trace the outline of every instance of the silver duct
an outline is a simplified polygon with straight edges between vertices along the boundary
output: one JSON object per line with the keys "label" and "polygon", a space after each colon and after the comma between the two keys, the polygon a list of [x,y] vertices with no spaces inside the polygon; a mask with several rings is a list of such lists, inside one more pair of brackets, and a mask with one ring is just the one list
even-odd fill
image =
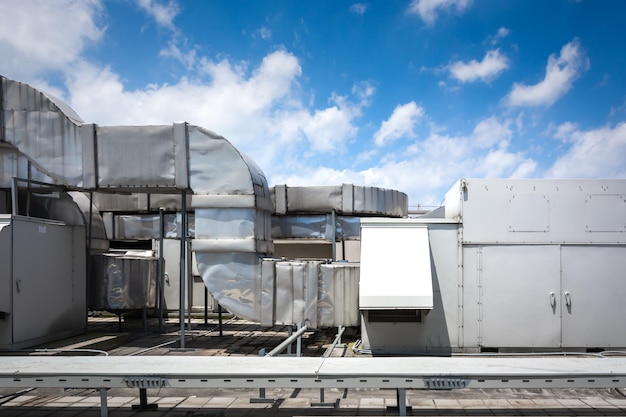
{"label": "silver duct", "polygon": [[[94,205],[111,210],[98,219],[97,238],[110,225],[107,235],[149,235],[154,230],[155,218],[150,215],[160,207],[180,208],[180,196],[193,192],[189,201],[194,213],[192,249],[196,256],[197,267],[206,286],[218,302],[234,314],[267,325],[272,325],[275,321],[296,323],[307,320],[312,326],[356,325],[358,312],[344,297],[357,302],[358,265],[342,263],[288,263],[272,257],[272,213],[281,216],[324,214],[324,225],[331,224],[330,230],[301,232],[335,240],[337,236],[336,213],[356,217],[366,215],[405,216],[407,211],[406,195],[396,191],[348,185],[310,188],[279,186],[275,188],[273,199],[264,174],[254,162],[224,138],[204,128],[183,123],[164,126],[100,126],[84,123],[67,105],[24,84],[0,76],[0,187],[6,187],[15,176],[59,184],[94,194]],[[175,235],[180,237],[188,231],[176,230]],[[286,228],[293,221],[283,217]],[[90,205],[82,201],[81,212]],[[178,229],[179,220],[169,219]],[[115,213],[121,206],[129,211]],[[113,228],[114,223],[123,225],[122,229]],[[354,223],[344,222],[347,227],[354,228]]]}

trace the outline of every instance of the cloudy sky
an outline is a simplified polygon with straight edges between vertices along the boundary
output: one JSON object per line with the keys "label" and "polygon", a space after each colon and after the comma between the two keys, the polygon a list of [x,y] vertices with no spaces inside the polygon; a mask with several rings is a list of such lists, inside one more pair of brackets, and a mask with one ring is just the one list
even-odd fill
{"label": "cloudy sky", "polygon": [[474,177],[559,178],[626,178],[626,0],[377,0],[365,1],[223,0],[201,1],[151,0],[0,0],[0,74],[32,85],[64,99],[85,121],[105,125],[170,124],[176,120],[204,126],[228,138],[257,162],[272,184],[319,185],[350,183],[396,189],[408,193],[410,206],[437,206],[457,179]]}

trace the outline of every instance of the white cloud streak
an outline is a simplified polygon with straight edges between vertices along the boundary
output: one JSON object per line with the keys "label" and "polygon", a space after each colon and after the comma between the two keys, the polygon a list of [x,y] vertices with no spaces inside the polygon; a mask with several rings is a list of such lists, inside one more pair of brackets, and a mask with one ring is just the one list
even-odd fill
{"label": "white cloud streak", "polygon": [[365,3],[354,3],[349,7],[349,11],[356,14],[363,15],[366,11],[369,6]]}
{"label": "white cloud streak", "polygon": [[464,83],[478,81],[488,82],[494,79],[503,71],[509,68],[509,59],[504,55],[500,54],[499,50],[495,49],[487,52],[482,61],[472,60],[468,62],[457,61],[449,66],[450,75],[454,78]]}
{"label": "white cloud streak", "polygon": [[397,106],[390,117],[386,120],[382,122],[380,127],[374,135],[374,141],[377,146],[382,146],[387,142],[393,141],[403,137],[408,138],[415,138],[416,136],[414,129],[416,125],[423,116],[424,112],[423,108],[412,101],[406,104]]}
{"label": "white cloud streak", "polygon": [[432,26],[438,18],[438,13],[443,10],[448,11],[455,9],[458,13],[462,13],[468,8],[472,1],[473,0],[412,0],[407,10],[407,13],[418,14],[427,25]]}
{"label": "white cloud streak", "polygon": [[558,126],[554,136],[563,141],[564,145],[569,146],[568,150],[556,160],[552,167],[547,172],[547,177],[568,178],[626,178],[626,127],[626,123],[622,122],[613,127],[607,126],[595,129],[582,130],[575,124],[568,122]]}
{"label": "white cloud streak", "polygon": [[550,106],[571,89],[575,80],[579,78],[582,73],[589,65],[578,39],[575,39],[563,46],[558,57],[554,54],[549,56],[544,79],[538,83],[533,85],[528,85],[517,83],[514,84],[509,94],[505,97],[504,101],[506,105],[519,107],[524,106]]}
{"label": "white cloud streak", "polygon": [[153,18],[158,25],[167,29],[174,31],[176,31],[176,28],[173,22],[175,18],[180,12],[180,8],[178,4],[175,0],[170,0],[166,3],[161,3],[156,0],[137,0],[137,5],[152,18]]}

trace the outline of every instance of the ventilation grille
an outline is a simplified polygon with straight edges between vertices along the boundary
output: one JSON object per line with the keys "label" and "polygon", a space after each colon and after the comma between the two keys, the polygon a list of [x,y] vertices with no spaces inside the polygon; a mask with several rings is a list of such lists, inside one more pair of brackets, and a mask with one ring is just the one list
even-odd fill
{"label": "ventilation grille", "polygon": [[422,317],[421,310],[411,309],[408,310],[404,309],[402,310],[397,309],[393,310],[367,310],[368,322],[385,322],[389,323],[394,322],[422,322]]}

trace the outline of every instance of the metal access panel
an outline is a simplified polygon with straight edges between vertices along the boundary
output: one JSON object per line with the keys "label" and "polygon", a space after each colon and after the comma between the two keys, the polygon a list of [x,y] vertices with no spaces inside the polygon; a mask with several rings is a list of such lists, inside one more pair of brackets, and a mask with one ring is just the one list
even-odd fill
{"label": "metal access panel", "polygon": [[11,307],[12,293],[11,288],[12,284],[11,271],[11,234],[12,230],[10,224],[10,215],[0,215],[0,346],[10,344],[12,339],[12,326]]}
{"label": "metal access panel", "polygon": [[498,245],[500,246],[465,247],[464,258],[475,255],[478,259],[478,271],[465,270],[465,274],[477,273],[479,281],[479,341],[482,347],[517,348],[555,348],[560,346],[561,333],[559,296],[560,292],[560,249],[558,245]]}
{"label": "metal access panel", "polygon": [[0,311],[4,312],[4,320],[0,320],[0,347],[5,348],[21,348],[82,333],[86,328],[86,244],[84,228],[75,226],[68,226],[62,223],[14,216],[8,219],[8,223],[0,231],[0,248],[2,252],[0,268],[0,285],[2,289],[0,297]]}
{"label": "metal access panel", "polygon": [[413,219],[361,219],[361,260],[359,305],[361,309],[433,309],[433,290],[429,241],[427,225]]}
{"label": "metal access panel", "polygon": [[621,319],[626,317],[626,284],[624,280],[626,268],[626,246],[618,245],[612,246],[599,245],[595,246],[563,246],[561,255],[562,259],[562,286],[561,303],[562,307],[563,347],[579,347],[622,348],[626,347],[626,333]]}
{"label": "metal access panel", "polygon": [[551,244],[626,243],[626,179],[569,180],[525,179],[465,179],[460,181],[445,195],[445,218],[462,220],[463,226],[463,244]]}

